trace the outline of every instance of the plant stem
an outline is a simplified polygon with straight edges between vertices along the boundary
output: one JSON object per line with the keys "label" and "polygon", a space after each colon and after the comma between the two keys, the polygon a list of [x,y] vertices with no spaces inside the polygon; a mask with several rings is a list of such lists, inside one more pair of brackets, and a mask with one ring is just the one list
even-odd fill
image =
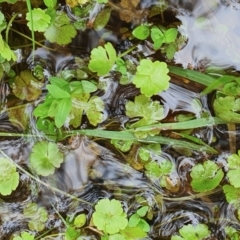
{"label": "plant stem", "polygon": [[[56,51],[56,49],[49,48],[39,42],[34,40],[35,43],[40,46],[48,50],[52,51]],[[15,32],[29,40],[32,41],[32,39],[26,35],[14,29],[11,29],[11,31]]]}
{"label": "plant stem", "polygon": [[35,37],[34,32],[33,21],[33,17],[31,5],[31,1],[30,0],[26,0],[26,4],[27,4],[28,11],[30,14],[31,22],[30,20],[31,28],[32,42],[33,50],[32,48],[33,52],[33,62],[34,60],[35,43]]}
{"label": "plant stem", "polygon": [[52,186],[47,183],[44,182],[38,178],[34,176],[27,171],[19,165],[16,163],[6,154],[0,149],[1,154],[6,158],[12,162],[20,171],[24,173],[37,182],[54,191],[55,192],[59,193],[68,197],[77,201],[82,202],[87,204],[92,205],[92,204],[86,201],[80,199],[63,191]]}
{"label": "plant stem", "polygon": [[7,26],[5,36],[6,42],[8,45],[8,41],[9,31],[12,25],[12,23],[14,20],[19,14],[20,13],[17,13],[13,15],[9,22]]}
{"label": "plant stem", "polygon": [[138,45],[139,44],[136,44],[134,45],[130,48],[124,52],[117,56],[120,58],[126,55],[130,52],[134,50]]}

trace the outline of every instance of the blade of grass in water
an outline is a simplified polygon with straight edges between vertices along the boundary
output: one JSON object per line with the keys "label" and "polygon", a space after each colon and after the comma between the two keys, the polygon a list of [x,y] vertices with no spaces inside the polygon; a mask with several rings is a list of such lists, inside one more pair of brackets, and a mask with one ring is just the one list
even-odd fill
{"label": "blade of grass in water", "polygon": [[187,69],[179,68],[181,67],[172,66],[168,65],[168,70],[169,68],[170,73],[183,77],[195,82],[199,83],[203,85],[208,86],[216,79],[208,75],[197,71]]}
{"label": "blade of grass in water", "polygon": [[213,117],[209,118],[202,118],[186,121],[182,122],[168,123],[162,123],[145,126],[136,128],[137,129],[130,130],[131,132],[138,131],[143,131],[158,130],[156,129],[163,130],[181,130],[198,128],[206,126],[211,126],[219,124],[226,124],[226,122],[216,117]]}
{"label": "blade of grass in water", "polygon": [[32,44],[33,50],[32,48],[33,54],[33,62],[34,60],[35,43],[35,37],[34,33],[33,20],[33,16],[32,11],[31,2],[30,0],[26,0],[26,4],[27,4],[28,11],[30,14],[31,20],[30,25],[31,23],[31,30],[32,28],[31,32],[32,40]]}
{"label": "blade of grass in water", "polygon": [[171,146],[176,146],[184,148],[187,148],[191,150],[201,151],[205,151],[209,153],[217,153],[217,151],[209,146],[204,146],[189,142],[181,140],[175,139],[159,136],[150,136],[144,139],[140,139],[136,137],[131,133],[125,130],[121,131],[115,131],[101,130],[97,129],[95,130],[78,130],[68,131],[64,132],[65,136],[66,137],[78,134],[83,135],[91,136],[94,137],[98,137],[107,139],[128,140],[132,140],[140,142],[151,143],[156,143],[165,144]]}

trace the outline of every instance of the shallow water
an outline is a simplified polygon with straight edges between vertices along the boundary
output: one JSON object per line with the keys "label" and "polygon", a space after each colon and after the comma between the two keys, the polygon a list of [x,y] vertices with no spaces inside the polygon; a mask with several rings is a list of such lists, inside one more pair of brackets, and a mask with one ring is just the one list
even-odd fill
{"label": "shallow water", "polygon": [[[236,149],[240,148],[238,131],[231,130],[225,125],[220,125],[215,127],[211,126],[193,130],[192,134],[218,150],[219,154],[214,155],[203,152],[189,151],[172,146],[163,145],[161,154],[152,153],[152,159],[160,163],[166,159],[172,162],[175,170],[169,175],[169,189],[161,187],[158,179],[148,178],[141,167],[136,167],[137,152],[120,153],[106,140],[77,136],[69,141],[59,143],[65,158],[64,164],[50,177],[45,177],[41,180],[54,187],[77,197],[80,201],[74,200],[64,195],[38,183],[25,174],[21,172],[21,183],[17,190],[7,197],[1,197],[0,208],[0,239],[9,239],[12,234],[27,229],[28,220],[23,214],[23,210],[27,203],[32,201],[47,208],[49,215],[45,230],[50,230],[54,232],[64,232],[65,226],[56,212],[63,216],[85,212],[89,221],[93,210],[89,203],[95,204],[100,198],[115,198],[121,201],[126,212],[130,215],[138,209],[137,199],[143,197],[152,210],[151,230],[149,234],[149,239],[170,239],[183,225],[190,224],[206,223],[211,230],[212,234],[208,239],[226,239],[224,226],[233,226],[240,231],[240,225],[235,212],[235,208],[227,203],[221,189],[213,194],[202,197],[195,197],[190,185],[190,169],[197,163],[209,158],[219,163],[226,168],[226,158],[231,152],[233,142],[229,141],[229,134],[233,133],[235,139]],[[228,4],[215,1],[211,5],[205,1],[169,1],[170,8],[181,22],[179,29],[189,38],[186,44],[175,56],[174,61],[184,67],[190,66],[197,69],[205,68],[212,65],[223,68],[232,68],[238,72],[240,65],[240,57],[237,50],[240,42],[238,25],[240,4],[232,2]],[[165,122],[175,120],[181,114],[189,114],[199,119],[203,114],[212,115],[211,96],[201,96],[199,90],[202,86],[191,86],[172,77],[172,82],[169,89],[153,98],[164,106]],[[67,49],[58,49],[54,53],[39,47],[35,53],[36,62],[41,64],[44,68],[45,77],[56,74],[62,70],[76,68],[75,57],[80,55],[87,58],[91,50],[98,45],[100,33],[90,30],[78,35]],[[105,101],[105,121],[99,126],[113,130],[124,128],[129,120],[125,115],[125,103],[139,94],[139,90],[135,89],[132,85],[120,86],[114,75],[106,79],[100,79],[105,87],[96,93]],[[30,105],[27,110],[30,117],[30,123],[29,134],[38,134],[34,137],[0,137],[0,149],[26,170],[30,170],[28,164],[30,151],[35,141],[44,139],[44,135],[37,130],[35,120],[32,114],[32,108]],[[11,123],[5,110],[15,104],[10,93],[9,87],[6,82],[0,81],[0,132],[22,133],[21,126]],[[127,41],[121,42],[113,32],[111,39],[120,49],[128,45]],[[36,63],[32,61],[32,56],[22,55],[27,64],[26,68],[30,68]],[[156,1],[142,1],[140,6],[144,8],[156,4]],[[89,235],[83,239],[98,239],[97,234],[88,229]],[[163,136],[171,136],[172,132],[163,130]],[[84,119],[83,128],[89,127],[89,123]],[[136,55],[142,52],[142,45],[136,51]],[[55,47],[50,44],[45,43],[49,47]],[[151,56],[151,51],[145,54]],[[61,236],[53,239],[63,239]],[[133,56],[133,61],[137,61]],[[44,93],[40,98],[44,98]]]}

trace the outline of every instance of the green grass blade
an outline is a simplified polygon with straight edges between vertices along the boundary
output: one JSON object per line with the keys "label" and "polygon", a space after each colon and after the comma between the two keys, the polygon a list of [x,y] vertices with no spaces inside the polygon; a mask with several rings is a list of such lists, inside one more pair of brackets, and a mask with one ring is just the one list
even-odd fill
{"label": "green grass blade", "polygon": [[168,70],[169,68],[170,73],[183,77],[195,82],[199,83],[203,85],[208,86],[216,79],[208,75],[197,71],[186,69],[185,69],[178,67],[168,65]]}

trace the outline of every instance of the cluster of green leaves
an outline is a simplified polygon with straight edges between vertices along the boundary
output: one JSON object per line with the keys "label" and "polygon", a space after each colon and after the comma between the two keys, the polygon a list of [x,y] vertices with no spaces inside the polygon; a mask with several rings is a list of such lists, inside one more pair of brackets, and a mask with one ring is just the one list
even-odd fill
{"label": "cluster of green leaves", "polygon": [[23,215],[27,218],[29,219],[28,224],[28,226],[30,230],[39,232],[43,230],[44,230],[46,221],[48,220],[48,214],[47,210],[43,207],[38,207],[38,205],[36,203],[30,202],[25,207],[23,211]]}
{"label": "cluster of green leaves", "polygon": [[240,239],[240,232],[238,231],[234,228],[230,226],[228,226],[224,228],[225,231],[227,235],[227,240],[236,240]]}
{"label": "cluster of green leaves", "polygon": [[239,123],[240,121],[240,113],[239,115],[240,107],[240,78],[228,75],[223,75],[209,85],[209,86],[202,92],[206,94],[210,92],[215,89],[217,89],[216,97],[215,98],[213,104],[213,106],[216,116],[220,118],[225,121],[230,122]]}
{"label": "cluster of green leaves", "polygon": [[78,240],[83,239],[79,236],[81,236],[81,229],[86,223],[87,217],[86,219],[86,214],[82,213],[80,214],[79,214],[73,218],[69,217],[67,220],[67,228],[65,234],[65,239],[68,240],[73,240],[77,239]]}
{"label": "cluster of green leaves", "polygon": [[[149,59],[142,59],[138,67],[137,66],[137,71],[135,75],[132,80],[133,84],[135,84],[141,91],[146,97],[150,97],[164,90],[168,89],[170,77],[167,75],[169,71],[166,63],[158,61],[153,62]],[[113,67],[116,63],[116,70],[124,74],[126,73],[126,69],[125,62],[121,58],[117,58],[116,52],[111,43],[108,43],[104,45],[104,47],[100,46],[96,48],[91,51],[91,58],[88,67],[91,71],[96,72],[99,76],[103,76],[109,73],[109,72]]]}
{"label": "cluster of green leaves", "polygon": [[65,12],[61,11],[56,11],[57,0],[45,0],[44,2],[47,7],[47,9],[35,8],[30,11],[26,14],[26,19],[28,22],[28,27],[33,31],[44,32],[45,37],[51,42],[53,43],[55,42],[62,45],[69,44],[76,35],[77,33],[75,26],[75,25],[72,24],[70,19]]}
{"label": "cluster of green leaves", "polygon": [[10,72],[11,68],[11,62],[13,62],[17,60],[17,58],[15,54],[6,41],[3,37],[2,32],[3,31],[6,29],[7,25],[7,23],[4,15],[0,10],[0,78],[2,78],[4,72],[8,74]]}
{"label": "cluster of green leaves", "polygon": [[206,160],[203,164],[200,163],[195,165],[192,169],[190,175],[192,179],[191,184],[192,187],[194,191],[199,192],[203,192],[210,191],[217,187],[223,178],[224,174],[217,164],[210,160]]}
{"label": "cluster of green leaves", "polygon": [[179,230],[179,232],[180,236],[176,235],[175,235],[171,237],[171,240],[201,240],[209,236],[210,234],[210,232],[207,226],[208,225],[203,224],[199,224],[195,226],[189,224],[184,226]]}
{"label": "cluster of green leaves", "polygon": [[102,199],[98,201],[95,207],[95,211],[92,216],[93,223],[98,229],[104,233],[104,236],[100,238],[103,240],[114,240],[118,239],[123,240],[139,239],[147,236],[147,232],[151,230],[150,229],[149,224],[142,218],[147,214],[148,206],[142,207],[127,220],[127,214],[124,212],[120,201],[113,199],[112,200],[106,199]]}
{"label": "cluster of green leaves", "polygon": [[171,28],[167,29],[161,26],[160,27],[156,26],[149,26],[148,24],[144,24],[135,28],[132,33],[134,37],[135,37],[140,40],[144,40],[148,38],[150,36],[151,39],[153,43],[153,47],[155,51],[161,48],[166,52],[166,55],[168,59],[172,59],[173,58],[178,46],[176,41],[178,33],[178,30],[175,28]]}
{"label": "cluster of green leaves", "polygon": [[223,190],[227,201],[232,204],[237,203],[238,199],[239,201],[240,191],[239,177],[240,167],[240,150],[238,150],[238,154],[232,154],[227,158],[228,168],[227,177],[228,179],[230,184],[226,184],[223,186]]}
{"label": "cluster of green leaves", "polygon": [[0,194],[4,196],[9,195],[11,194],[13,190],[17,190],[16,189],[19,184],[19,174],[16,169],[16,165],[8,159],[6,158],[1,157],[0,160],[0,173],[1,171],[0,178]]}
{"label": "cluster of green leaves", "polygon": [[47,84],[48,93],[43,103],[38,105],[33,112],[34,116],[39,117],[37,122],[37,126],[42,130],[48,131],[52,129],[52,123],[47,121],[47,126],[45,125],[45,121],[50,119],[54,119],[55,124],[57,128],[61,128],[69,117],[69,123],[75,127],[80,126],[83,112],[85,113],[91,124],[95,126],[102,121],[103,114],[102,113],[104,107],[101,98],[94,96],[90,98],[90,93],[96,91],[97,88],[95,84],[85,80],[79,81],[73,81],[69,82],[62,78],[55,77],[51,77],[49,80],[51,84]]}

